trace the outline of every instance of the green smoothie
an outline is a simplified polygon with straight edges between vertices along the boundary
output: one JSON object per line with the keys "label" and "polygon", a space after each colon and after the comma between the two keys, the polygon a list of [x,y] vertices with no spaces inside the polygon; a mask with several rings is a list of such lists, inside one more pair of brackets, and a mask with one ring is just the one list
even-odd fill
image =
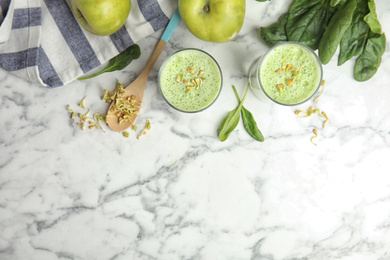
{"label": "green smoothie", "polygon": [[172,106],[180,111],[189,112],[195,112],[203,110],[212,104],[218,96],[220,92],[222,84],[222,76],[221,71],[216,61],[206,53],[200,50],[194,49],[185,49],[175,53],[166,60],[160,69],[159,78],[159,83],[161,91],[166,101]]}
{"label": "green smoothie", "polygon": [[299,104],[309,99],[316,92],[320,85],[322,78],[322,68],[318,58],[313,51],[304,45],[293,43],[287,43],[279,45],[272,49],[261,59],[260,64],[258,79],[263,90],[269,98],[280,104],[291,105]]}

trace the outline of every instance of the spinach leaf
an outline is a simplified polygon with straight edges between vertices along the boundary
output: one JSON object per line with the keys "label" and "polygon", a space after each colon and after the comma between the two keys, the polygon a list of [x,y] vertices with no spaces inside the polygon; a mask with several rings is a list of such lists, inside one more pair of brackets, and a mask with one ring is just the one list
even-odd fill
{"label": "spinach leaf", "polygon": [[[251,112],[248,110],[243,106],[242,105],[241,112],[241,116],[243,120],[244,127],[250,136],[256,140],[260,142],[264,142],[264,138],[260,130],[258,129],[257,124]],[[233,89],[235,93],[238,102],[240,102],[240,99],[237,92],[236,88],[233,85]],[[249,82],[247,87],[248,88],[249,86]]]}
{"label": "spinach leaf", "polygon": [[379,35],[371,33],[375,36],[369,38],[363,52],[359,57],[356,62],[354,69],[354,78],[358,81],[365,81],[371,78],[375,74],[381,63],[383,53],[384,53],[386,45],[386,39],[384,34]]}
{"label": "spinach leaf", "polygon": [[293,41],[302,43],[308,46],[313,49],[317,49],[322,36],[330,19],[337,8],[331,7],[329,4],[329,0],[315,0],[311,1],[301,0],[295,0],[292,4],[289,10],[289,15],[288,20],[286,26],[287,37],[289,41]]}
{"label": "spinach leaf", "polygon": [[242,107],[241,112],[241,114],[243,121],[244,126],[249,135],[256,140],[260,142],[264,142],[264,138],[260,130],[258,129],[257,124],[251,112],[249,111],[244,107]]}
{"label": "spinach leaf", "polygon": [[111,59],[106,67],[102,70],[92,75],[84,77],[79,78],[79,80],[83,80],[92,78],[106,72],[110,72],[123,69],[131,63],[134,59],[138,59],[139,58],[141,53],[140,50],[139,46],[137,44],[133,44],[133,45],[129,47],[119,54]]}
{"label": "spinach leaf", "polygon": [[381,25],[377,17],[376,8],[376,6],[374,0],[369,0],[368,2],[368,6],[370,11],[364,18],[364,20],[368,25],[370,27],[371,31],[375,33],[380,34],[382,33]]}
{"label": "spinach leaf", "polygon": [[260,36],[263,40],[264,42],[270,46],[274,46],[276,44],[287,41],[287,35],[285,29],[288,17],[288,13],[287,13],[283,15],[282,15],[277,22],[267,27],[261,27],[260,30]]}
{"label": "spinach leaf", "polygon": [[357,4],[355,0],[349,0],[340,7],[332,17],[319,43],[318,48],[319,52],[318,52],[320,60],[323,64],[327,64],[330,61],[337,49],[345,32],[350,25],[352,20],[352,16]]}
{"label": "spinach leaf", "polygon": [[222,122],[219,128],[219,137],[220,141],[224,141],[228,138],[230,134],[237,126],[239,122],[240,118],[241,109],[243,105],[243,103],[245,99],[249,88],[247,87],[243,98],[240,102],[238,106],[227,115]]}
{"label": "spinach leaf", "polygon": [[364,47],[367,41],[370,30],[368,24],[362,19],[369,11],[367,3],[367,0],[357,0],[357,6],[355,10],[353,15],[351,24],[344,34],[343,38],[341,39],[340,46],[340,50],[338,58],[338,64],[339,66],[343,64],[354,56],[359,55],[363,52]]}
{"label": "spinach leaf", "polygon": [[222,122],[219,128],[219,137],[220,141],[224,141],[228,138],[230,134],[237,126],[239,122],[240,118],[240,114],[241,106],[239,106],[229,113],[225,119]]}

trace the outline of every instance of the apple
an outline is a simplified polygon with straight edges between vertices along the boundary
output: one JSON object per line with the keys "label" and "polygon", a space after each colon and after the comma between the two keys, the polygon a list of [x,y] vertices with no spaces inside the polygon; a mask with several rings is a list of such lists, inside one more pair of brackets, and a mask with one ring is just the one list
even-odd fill
{"label": "apple", "polygon": [[244,21],[246,4],[245,0],[179,0],[178,5],[179,11],[183,21],[191,33],[202,40],[221,43],[230,41],[235,38],[241,29]]}
{"label": "apple", "polygon": [[109,35],[114,33],[122,27],[126,20],[130,12],[131,6],[130,0],[70,0],[71,7],[74,14],[81,25],[83,27],[88,31],[93,34],[100,35]]}

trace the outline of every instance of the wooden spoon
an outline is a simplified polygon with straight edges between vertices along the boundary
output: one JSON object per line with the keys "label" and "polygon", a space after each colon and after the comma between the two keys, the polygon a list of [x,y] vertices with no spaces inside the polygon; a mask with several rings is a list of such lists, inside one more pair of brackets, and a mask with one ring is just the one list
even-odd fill
{"label": "wooden spoon", "polygon": [[[145,89],[148,77],[154,65],[161,53],[173,32],[177,25],[181,19],[178,9],[177,9],[172,17],[165,30],[154,51],[141,74],[129,85],[125,89],[124,97],[135,96],[137,101],[142,104]],[[132,125],[133,125],[139,113],[139,107],[138,109],[138,113],[133,113],[130,120],[122,121],[119,125],[118,118],[111,109],[115,101],[110,105],[110,106],[107,112],[107,119],[106,121],[109,127],[114,131],[120,132],[126,130]]]}

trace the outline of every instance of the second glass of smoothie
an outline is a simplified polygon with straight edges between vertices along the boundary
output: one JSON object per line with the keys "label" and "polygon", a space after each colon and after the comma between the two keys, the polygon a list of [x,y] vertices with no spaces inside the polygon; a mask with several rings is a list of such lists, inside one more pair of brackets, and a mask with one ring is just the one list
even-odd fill
{"label": "second glass of smoothie", "polygon": [[260,99],[265,96],[274,102],[283,105],[292,106],[302,104],[311,98],[317,91],[321,84],[323,75],[321,62],[316,54],[308,46],[294,42],[286,42],[274,46],[253,64],[249,73],[249,79],[252,92]]}

